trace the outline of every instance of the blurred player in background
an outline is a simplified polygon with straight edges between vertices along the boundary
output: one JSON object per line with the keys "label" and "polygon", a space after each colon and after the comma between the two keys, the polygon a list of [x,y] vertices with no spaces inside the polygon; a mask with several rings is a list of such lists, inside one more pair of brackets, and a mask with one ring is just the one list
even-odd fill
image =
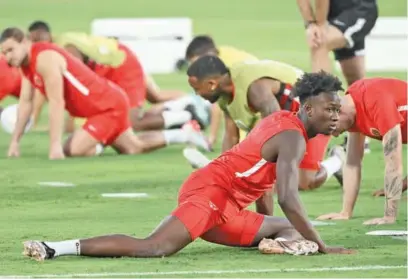
{"label": "blurred player in background", "polygon": [[[310,50],[312,66],[312,71],[324,70],[328,72],[332,72],[332,64],[329,54],[330,50],[334,52],[335,59],[339,62],[344,76],[349,86],[357,80],[365,77],[365,61],[364,57],[365,45],[365,37],[370,33],[376,22],[378,15],[378,9],[376,0],[315,0],[314,11],[312,7],[311,0],[297,0],[300,12],[305,23],[307,43]],[[367,140],[365,152],[369,152]]]}
{"label": "blurred player in background", "polygon": [[[238,62],[242,62],[250,60],[257,60],[257,57],[243,50],[238,49],[234,47],[225,45],[217,46],[214,41],[210,36],[204,35],[197,35],[189,44],[186,50],[185,58],[188,65],[190,64],[200,57],[206,55],[212,55],[217,56],[229,67]],[[213,104],[211,112],[211,121],[209,131],[209,143],[213,146],[218,138],[218,133],[222,117],[222,112],[220,108],[217,104]],[[243,139],[247,132],[240,130],[241,135],[241,139]]]}
{"label": "blurred player in background", "polygon": [[[19,28],[7,28],[2,32],[0,40],[2,51],[10,65],[21,68],[24,75],[19,103],[19,109],[16,127],[14,131],[8,153],[9,156],[19,156],[19,142],[32,111],[35,87],[48,98],[49,106],[50,140],[49,159],[62,159],[66,156],[90,156],[100,153],[102,148],[99,144],[112,146],[118,152],[124,154],[133,154],[147,152],[167,145],[166,134],[161,132],[153,132],[136,137],[130,127],[129,116],[129,101],[127,96],[120,87],[109,81],[98,76],[80,61],[63,49],[51,43],[32,43]],[[64,107],[73,116],[87,119],[83,127],[75,131],[62,148],[62,136],[64,112]],[[205,139],[194,131],[186,131],[186,142],[207,147]]]}
{"label": "blurred player in background", "polygon": [[[307,74],[294,86],[302,104],[298,115],[288,111],[277,112],[264,118],[251,132],[246,139],[223,154],[206,167],[195,172],[185,181],[179,192],[178,207],[146,238],[140,239],[125,235],[107,235],[85,239],[54,242],[28,241],[24,242],[24,254],[37,260],[45,260],[66,255],[77,255],[95,257],[143,257],[147,258],[169,256],[179,251],[199,237],[207,241],[228,246],[249,247],[258,246],[262,253],[302,255],[315,252],[344,254],[354,252],[348,249],[327,247],[309,221],[299,197],[298,188],[299,183],[298,166],[304,154],[307,141],[320,133],[328,135],[336,129],[340,99],[337,93],[341,88],[340,80],[324,73],[318,74]],[[263,215],[244,209],[256,200],[266,191],[270,190],[275,182],[277,188],[279,204],[288,219]],[[316,80],[325,80],[319,83],[320,87],[310,88],[310,83]]]}
{"label": "blurred player in background", "polygon": [[[192,63],[188,71],[189,83],[199,95],[208,100],[219,105],[225,113],[225,129],[222,150],[227,151],[240,141],[239,128],[247,133],[254,128],[257,122],[261,119],[276,111],[283,109],[288,111],[297,112],[299,108],[299,101],[291,95],[291,89],[296,80],[303,75],[302,71],[290,65],[270,60],[254,60],[235,64],[229,68],[216,56],[203,56]],[[299,188],[305,190],[314,189],[319,187],[334,174],[341,172],[341,168],[343,163],[344,153],[340,147],[335,147],[327,160],[323,161],[330,137],[323,135],[319,135],[308,142],[306,154],[301,163],[300,181]],[[209,159],[205,160],[198,156],[196,152],[190,151],[191,155],[185,152],[185,156],[194,164],[201,167],[209,163]]]}
{"label": "blurred player in background", "polygon": [[[121,87],[128,95],[130,102],[130,117],[133,129],[136,131],[157,130],[179,127],[191,120],[196,120],[203,129],[208,121],[202,117],[197,112],[193,96],[187,96],[181,97],[184,93],[173,91],[160,91],[157,85],[151,77],[146,75],[136,55],[128,48],[115,39],[98,36],[92,36],[85,33],[70,32],[64,33],[58,36],[52,36],[49,25],[41,21],[36,21],[29,26],[30,39],[35,42],[42,41],[53,42],[64,48],[85,63],[95,72],[99,75],[112,81]],[[147,111],[143,108],[146,100],[154,104],[163,103]],[[39,103],[37,109],[41,108]]]}
{"label": "blurred player in background", "polygon": [[367,220],[364,225],[391,224],[396,222],[398,206],[401,197],[402,189],[406,190],[406,177],[403,184],[402,144],[407,144],[407,113],[408,109],[407,92],[407,83],[398,79],[386,78],[360,79],[348,88],[346,96],[342,97],[342,105],[340,118],[335,136],[345,131],[350,132],[347,148],[347,159],[344,167],[343,208],[341,212],[324,215],[318,218],[322,220],[329,219],[351,219],[361,182],[362,161],[364,153],[364,140],[365,136],[382,141],[385,163],[384,191],[386,199],[384,217]]}
{"label": "blurred player in background", "polygon": [[5,97],[10,96],[14,97],[19,98],[20,94],[21,86],[21,78],[22,80],[21,74],[18,68],[12,67],[9,65],[5,57],[0,53],[0,101],[4,99]]}

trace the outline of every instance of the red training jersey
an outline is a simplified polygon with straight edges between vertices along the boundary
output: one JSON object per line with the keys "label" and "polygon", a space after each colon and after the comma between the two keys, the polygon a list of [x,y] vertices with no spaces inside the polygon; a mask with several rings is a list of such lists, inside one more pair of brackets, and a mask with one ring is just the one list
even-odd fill
{"label": "red training jersey", "polygon": [[17,97],[17,99],[20,95],[21,85],[21,73],[18,68],[13,67],[9,66],[5,58],[4,57],[0,57],[0,100],[4,99],[7,95],[11,95]]}
{"label": "red training jersey", "polygon": [[277,134],[290,130],[298,131],[304,138],[307,143],[308,138],[303,124],[293,112],[285,111],[280,111],[270,115],[259,122],[259,123],[248,135],[245,140],[235,146],[230,150],[224,153],[212,162],[206,167],[202,169],[206,178],[212,177],[213,184],[223,188],[229,193],[233,201],[242,209],[258,199],[266,191],[271,188],[276,179],[276,163],[269,162],[263,159],[261,155],[261,150],[265,142]]}
{"label": "red training jersey", "polygon": [[45,86],[42,76],[36,71],[37,57],[42,52],[52,50],[62,55],[65,59],[67,64],[65,72],[63,74],[65,107],[72,116],[87,118],[98,114],[117,109],[128,109],[128,100],[122,89],[113,83],[99,76],[90,69],[78,59],[69,54],[67,51],[54,44],[50,43],[39,42],[32,44],[30,60],[28,66],[22,66],[23,73],[34,86],[39,89],[41,93],[45,94]]}
{"label": "red training jersey", "polygon": [[[137,57],[129,48],[124,45],[119,43],[117,47],[127,55],[123,63],[119,67],[114,67],[107,65],[96,63],[93,61],[88,61],[88,66],[96,73],[100,76],[105,78],[111,81],[120,86],[127,94],[130,102],[130,106],[134,107],[138,105],[138,100],[145,99],[146,95],[146,87],[145,76],[143,68],[140,62]],[[140,90],[132,90],[137,87]],[[137,94],[141,94],[144,96],[137,96]]]}
{"label": "red training jersey", "polygon": [[407,82],[401,80],[390,78],[372,78],[370,79],[363,79],[355,82],[348,88],[347,92],[354,101],[356,112],[356,118],[352,128],[348,131],[355,132],[359,132],[369,137],[381,140],[386,133],[392,128],[399,124],[401,125],[402,137],[403,143],[407,143],[407,112],[408,108],[407,95]]}

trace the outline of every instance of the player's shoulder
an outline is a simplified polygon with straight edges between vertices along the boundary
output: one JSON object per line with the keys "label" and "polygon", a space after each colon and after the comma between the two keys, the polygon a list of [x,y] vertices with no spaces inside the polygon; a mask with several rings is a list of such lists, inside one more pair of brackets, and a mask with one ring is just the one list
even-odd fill
{"label": "player's shoulder", "polygon": [[303,133],[304,131],[304,125],[300,120],[295,113],[289,111],[281,110],[273,113],[261,120],[257,126],[257,128],[260,132],[268,130],[277,130],[281,131],[290,130],[297,130]]}

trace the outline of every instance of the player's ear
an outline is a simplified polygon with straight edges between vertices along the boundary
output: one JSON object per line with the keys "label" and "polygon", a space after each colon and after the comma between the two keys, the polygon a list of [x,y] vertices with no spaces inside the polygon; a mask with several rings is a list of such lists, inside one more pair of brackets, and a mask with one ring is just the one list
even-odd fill
{"label": "player's ear", "polygon": [[312,106],[309,100],[305,102],[303,106],[304,110],[308,116],[309,117],[311,117],[313,112]]}
{"label": "player's ear", "polygon": [[218,81],[214,79],[209,79],[211,80],[208,80],[209,87],[211,91],[217,90],[216,89],[218,85]]}

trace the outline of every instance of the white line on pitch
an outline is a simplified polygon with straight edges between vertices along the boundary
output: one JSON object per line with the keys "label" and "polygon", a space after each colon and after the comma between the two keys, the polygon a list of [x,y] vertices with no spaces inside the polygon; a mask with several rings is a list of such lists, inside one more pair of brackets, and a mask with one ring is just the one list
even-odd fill
{"label": "white line on pitch", "polygon": [[231,270],[208,270],[184,271],[144,272],[140,272],[96,273],[63,274],[50,274],[26,276],[16,275],[0,276],[3,278],[37,278],[39,277],[56,278],[89,277],[104,277],[127,276],[150,276],[173,275],[181,275],[204,274],[226,274],[249,273],[262,273],[285,272],[283,273],[292,272],[313,272],[336,271],[352,271],[375,270],[400,269],[407,268],[407,265],[394,266],[372,265],[368,265],[366,266],[335,267],[309,268],[285,268],[281,269],[277,268],[273,269],[253,269]]}

